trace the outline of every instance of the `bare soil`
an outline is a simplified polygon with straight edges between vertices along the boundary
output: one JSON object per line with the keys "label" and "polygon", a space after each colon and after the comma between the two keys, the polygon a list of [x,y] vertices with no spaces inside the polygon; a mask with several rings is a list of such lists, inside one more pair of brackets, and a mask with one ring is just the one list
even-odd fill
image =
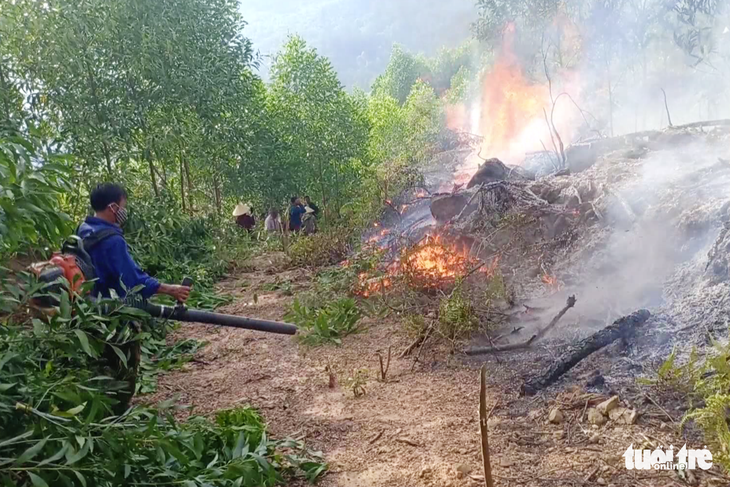
{"label": "bare soil", "polygon": [[[685,480],[675,472],[626,470],[622,455],[630,445],[640,448],[685,444],[678,424],[682,413],[669,406],[659,408],[633,391],[618,391],[624,404],[635,408],[641,413],[636,425],[619,425],[611,422],[599,428],[587,424],[585,408],[609,397],[610,389],[598,395],[585,387],[586,378],[600,370],[609,352],[598,353],[548,392],[528,399],[517,395],[523,378],[538,372],[555,354],[547,345],[529,351],[469,360],[427,346],[414,367],[413,358],[396,358],[410,341],[397,315],[383,320],[364,319],[362,332],[345,338],[342,346],[302,347],[292,337],[185,323],[170,339],[193,338],[209,342],[185,368],[160,377],[158,393],[140,399],[152,403],[175,397],[198,414],[212,414],[218,409],[248,404],[260,409],[274,437],[302,437],[311,448],[323,451],[331,470],[319,483],[323,486],[361,487],[382,486],[484,486],[478,422],[478,369],[486,361],[488,373],[488,405],[492,409],[489,424],[491,458],[496,486],[579,486],[588,485],[641,486],[730,485],[717,467],[707,472],[696,470]],[[293,296],[310,284],[312,275],[303,269],[276,273],[260,265],[258,270],[237,274],[221,284],[221,290],[235,295],[235,302],[221,310],[225,313],[280,320],[293,297],[280,291],[263,292],[261,286],[281,278],[293,281]],[[366,393],[357,399],[344,383],[357,369],[368,369]],[[378,350],[386,355],[389,346],[393,356],[386,382],[379,381]],[[566,418],[560,425],[547,422],[551,408],[560,408]],[[337,371],[337,386],[331,389],[327,365]]]}

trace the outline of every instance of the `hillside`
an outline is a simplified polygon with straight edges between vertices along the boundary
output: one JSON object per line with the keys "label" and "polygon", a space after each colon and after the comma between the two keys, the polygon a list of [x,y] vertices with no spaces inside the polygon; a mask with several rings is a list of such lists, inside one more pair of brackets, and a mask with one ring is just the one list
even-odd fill
{"label": "hillside", "polygon": [[[270,56],[280,49],[289,34],[297,34],[303,37],[323,55],[331,60],[343,84],[349,88],[354,86],[367,89],[378,74],[382,72],[387,64],[393,43],[399,43],[412,51],[432,55],[442,47],[454,47],[471,35],[470,24],[476,20],[477,11],[472,0],[457,0],[450,2],[403,0],[395,2],[370,2],[359,0],[317,0],[309,2],[249,0],[241,3],[241,14],[248,24],[246,32],[262,55]],[[267,78],[271,60],[265,59],[260,72]]]}

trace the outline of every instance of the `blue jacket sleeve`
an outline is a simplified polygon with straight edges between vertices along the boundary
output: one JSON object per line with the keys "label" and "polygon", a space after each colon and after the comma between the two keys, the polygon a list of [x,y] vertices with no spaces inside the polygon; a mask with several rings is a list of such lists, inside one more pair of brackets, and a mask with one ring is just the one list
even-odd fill
{"label": "blue jacket sleeve", "polygon": [[121,276],[121,279],[128,290],[140,285],[145,287],[139,292],[144,298],[148,298],[157,293],[160,286],[160,282],[143,272],[132,258],[128,250],[127,244],[123,238],[112,238],[110,244],[109,252],[112,254],[109,260],[114,268],[115,274]]}

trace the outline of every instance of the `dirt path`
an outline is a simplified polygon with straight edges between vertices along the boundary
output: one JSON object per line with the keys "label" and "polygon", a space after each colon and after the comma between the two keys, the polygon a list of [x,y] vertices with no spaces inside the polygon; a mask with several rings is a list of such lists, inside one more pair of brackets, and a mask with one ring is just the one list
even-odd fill
{"label": "dirt path", "polygon": [[[197,414],[208,414],[225,407],[249,404],[261,409],[274,436],[303,436],[309,446],[324,452],[331,471],[319,484],[324,486],[359,487],[384,486],[482,486],[478,428],[478,363],[466,363],[435,352],[425,352],[412,372],[412,360],[395,358],[408,342],[395,317],[381,321],[364,319],[365,331],[346,338],[341,347],[302,348],[290,337],[202,325],[185,325],[172,337],[204,340],[210,343],[182,370],[161,377],[157,394],[142,399],[153,402],[177,396],[182,404],[193,406]],[[529,356],[514,355],[506,359],[489,358],[489,405],[494,408],[490,422],[490,439],[493,468],[498,486],[573,486],[588,485],[657,486],[688,485],[673,472],[627,471],[621,456],[631,443],[645,448],[682,443],[675,429],[661,421],[659,412],[646,410],[638,424],[630,426],[609,424],[598,429],[579,421],[584,415],[584,401],[591,398],[578,388],[563,393],[527,398],[517,398],[519,385]],[[255,271],[229,279],[220,286],[237,299],[222,312],[280,320],[293,297],[259,290],[262,284],[275,281],[275,275]],[[367,394],[358,398],[341,383],[352,370],[364,368],[368,370]],[[375,353],[390,346],[394,352],[387,383],[376,381],[379,368]],[[311,279],[305,271],[295,270],[277,274],[280,279],[291,279],[295,296]],[[547,423],[548,410],[558,404],[567,418],[562,424]],[[340,385],[331,390],[326,365],[331,363],[339,373]],[[728,485],[728,481],[712,484],[717,474],[696,472],[703,485]]]}

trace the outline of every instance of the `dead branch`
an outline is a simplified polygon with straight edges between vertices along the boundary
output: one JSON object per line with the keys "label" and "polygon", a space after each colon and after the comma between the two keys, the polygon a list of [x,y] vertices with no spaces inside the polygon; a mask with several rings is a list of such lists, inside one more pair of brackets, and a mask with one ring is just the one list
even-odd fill
{"label": "dead branch", "polygon": [[582,360],[598,350],[612,343],[619,338],[626,339],[633,334],[637,327],[642,325],[650,318],[651,314],[648,310],[639,310],[632,314],[616,320],[613,324],[601,330],[569,347],[544,373],[525,382],[521,390],[522,395],[533,395],[551,385]]}
{"label": "dead branch", "polygon": [[379,360],[380,369],[381,375],[381,380],[386,383],[387,377],[387,373],[389,369],[391,358],[391,353],[392,347],[389,345],[388,350],[387,361],[384,367],[382,354],[378,351],[376,354]]}
{"label": "dead branch", "polygon": [[644,394],[644,396],[666,416],[672,423],[676,423],[676,420],[661,406],[650,396],[648,394]]}
{"label": "dead branch", "polygon": [[556,157],[558,161],[562,161],[562,159],[558,150],[557,143],[556,145],[554,134],[545,108],[543,108],[544,115],[545,121],[550,133],[550,136],[554,151]]}
{"label": "dead branch", "polygon": [[542,338],[547,332],[551,330],[570,308],[574,307],[576,300],[575,296],[570,296],[567,300],[566,304],[551,321],[548,325],[541,329],[527,340],[521,343],[509,344],[504,346],[482,347],[469,349],[464,352],[468,355],[474,355],[487,354],[528,348],[535,342]]}
{"label": "dead branch", "polygon": [[415,368],[415,366],[419,361],[421,353],[427,341],[430,337],[431,333],[433,329],[434,329],[432,324],[427,330],[426,334],[420,346],[417,354],[414,360],[411,369],[412,372]]}
{"label": "dead branch", "polygon": [[406,438],[400,437],[402,438],[396,438],[395,441],[409,445],[415,447],[420,447],[420,445],[414,441],[407,438]]}
{"label": "dead branch", "polygon": [[430,324],[420,335],[400,354],[398,358],[401,359],[411,354],[413,350],[415,350],[425,339],[430,333],[433,324]]}
{"label": "dead branch", "polygon": [[459,221],[463,214],[466,210],[471,204],[476,197],[482,190],[484,187],[485,183],[481,183],[477,189],[456,217],[453,221]]}
{"label": "dead branch", "polygon": [[668,125],[669,127],[673,127],[671,116],[668,106],[667,97],[665,90],[661,87],[662,94],[663,92],[664,104],[665,108],[668,119]]}
{"label": "dead branch", "polygon": [[369,440],[369,444],[371,444],[371,445],[381,438],[385,430],[383,429]]}
{"label": "dead branch", "polygon": [[480,421],[481,445],[482,449],[485,483],[486,487],[493,487],[494,485],[492,476],[488,438],[488,418],[486,408],[486,364],[482,366],[480,373],[480,403],[479,407]]}

